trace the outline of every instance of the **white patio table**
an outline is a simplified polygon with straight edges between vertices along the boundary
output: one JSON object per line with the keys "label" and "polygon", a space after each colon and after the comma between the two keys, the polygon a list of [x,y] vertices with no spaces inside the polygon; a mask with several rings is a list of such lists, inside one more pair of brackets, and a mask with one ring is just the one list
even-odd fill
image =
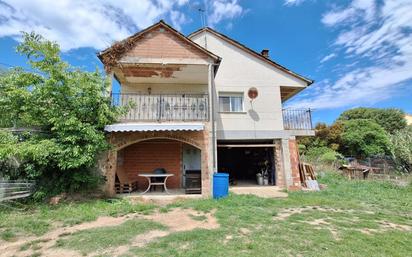
{"label": "white patio table", "polygon": [[[166,193],[169,194],[166,184],[168,178],[172,176],[174,176],[174,174],[164,174],[146,173],[142,173],[137,176],[144,177],[148,180],[148,186],[146,190],[141,194],[143,194],[147,193],[153,185],[162,185],[164,188]],[[164,178],[162,182],[154,182],[153,183],[152,178]]]}

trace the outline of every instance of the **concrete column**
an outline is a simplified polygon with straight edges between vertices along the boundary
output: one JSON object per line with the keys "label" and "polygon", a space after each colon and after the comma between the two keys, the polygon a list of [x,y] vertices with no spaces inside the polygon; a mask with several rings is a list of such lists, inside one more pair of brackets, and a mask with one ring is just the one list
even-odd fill
{"label": "concrete column", "polygon": [[289,139],[281,139],[282,153],[282,157],[283,165],[284,177],[286,189],[293,185],[292,174],[291,161],[290,156],[289,143]]}
{"label": "concrete column", "polygon": [[214,74],[213,65],[209,63],[208,70],[208,81],[209,103],[210,108],[209,112],[210,122],[210,127],[206,126],[205,129],[207,128],[207,131],[210,131],[210,141],[212,145],[212,147],[213,155],[209,156],[212,158],[213,162],[213,171],[217,173],[217,148],[216,129],[216,125],[215,121],[216,111],[215,113],[216,107],[216,97],[214,83]]}
{"label": "concrete column", "polygon": [[208,123],[206,123],[205,128],[205,137],[208,137],[204,139],[207,146],[208,152],[209,172],[210,170],[209,177],[209,196],[213,196],[213,174],[217,172],[217,148],[216,125],[215,120],[216,112],[215,114],[216,106],[216,95],[214,81],[214,68],[212,64],[209,64],[208,69],[208,82],[209,104],[209,109],[210,107],[209,116],[210,118]]}

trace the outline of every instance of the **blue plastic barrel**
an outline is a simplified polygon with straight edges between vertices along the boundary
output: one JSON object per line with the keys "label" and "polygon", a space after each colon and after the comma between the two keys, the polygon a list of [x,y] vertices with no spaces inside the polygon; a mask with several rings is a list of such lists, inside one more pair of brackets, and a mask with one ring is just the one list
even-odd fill
{"label": "blue plastic barrel", "polygon": [[217,199],[229,196],[228,195],[229,187],[229,174],[227,173],[215,173],[213,176],[213,198],[216,199]]}

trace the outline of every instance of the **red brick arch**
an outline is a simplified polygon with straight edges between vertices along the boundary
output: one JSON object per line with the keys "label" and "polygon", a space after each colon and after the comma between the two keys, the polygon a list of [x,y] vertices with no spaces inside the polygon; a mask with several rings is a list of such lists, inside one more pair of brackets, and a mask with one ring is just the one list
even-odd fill
{"label": "red brick arch", "polygon": [[202,131],[153,131],[149,132],[135,132],[117,133],[113,133],[110,137],[110,143],[115,147],[112,149],[117,151],[129,145],[143,141],[157,139],[166,139],[179,141],[193,146],[197,148],[202,149],[204,144],[204,136]]}
{"label": "red brick arch", "polygon": [[130,141],[126,143],[117,145],[115,146],[115,150],[118,151],[131,145],[142,142],[147,141],[161,139],[165,139],[175,141],[177,141],[188,144],[200,150],[202,150],[202,146],[197,142],[188,138],[180,137],[160,136],[154,136],[156,137],[143,138]]}

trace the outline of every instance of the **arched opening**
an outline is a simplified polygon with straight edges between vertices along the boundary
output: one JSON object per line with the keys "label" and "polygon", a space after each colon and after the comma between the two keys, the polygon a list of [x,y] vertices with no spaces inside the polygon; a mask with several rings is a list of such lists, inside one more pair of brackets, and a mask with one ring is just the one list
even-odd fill
{"label": "arched opening", "polygon": [[[125,145],[117,150],[117,157],[115,181],[115,189],[117,193],[143,192],[147,190],[149,185],[149,180],[153,184],[147,194],[153,194],[164,193],[164,186],[160,185],[166,178],[167,191],[172,194],[201,193],[201,160],[202,156],[200,147],[191,144],[182,140],[166,138],[151,138],[140,140]],[[167,178],[163,177],[152,177],[158,173],[163,173],[169,175]]]}
{"label": "arched opening", "polygon": [[196,142],[189,139],[185,137],[180,137],[174,136],[176,137],[166,136],[161,136],[155,135],[152,137],[142,137],[144,138],[138,137],[138,139],[131,141],[126,142],[128,143],[119,144],[116,149],[118,151],[122,150],[124,148],[137,143],[147,141],[154,141],[158,140],[173,141],[178,141],[192,146],[199,149],[200,151],[201,147],[197,142]]}

